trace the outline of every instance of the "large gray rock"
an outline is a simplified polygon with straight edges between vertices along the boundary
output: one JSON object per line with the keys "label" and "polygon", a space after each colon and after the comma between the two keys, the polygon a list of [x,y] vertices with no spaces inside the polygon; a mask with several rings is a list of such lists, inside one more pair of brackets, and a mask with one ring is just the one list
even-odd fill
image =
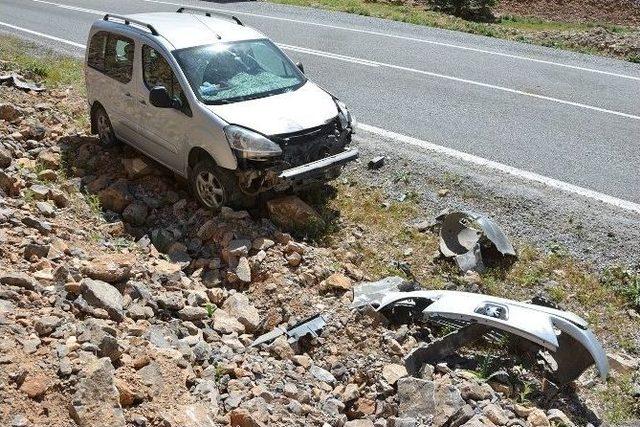
{"label": "large gray rock", "polygon": [[309,373],[315,378],[320,381],[330,384],[334,384],[336,381],[335,377],[328,371],[316,365],[312,365],[310,369],[309,368]]}
{"label": "large gray rock", "polygon": [[148,215],[148,209],[147,205],[143,202],[139,201],[135,201],[130,204],[123,210],[122,215],[123,219],[127,222],[135,226],[140,226],[144,224],[146,219]]}
{"label": "large gray rock", "polygon": [[106,282],[86,278],[81,281],[82,295],[86,302],[95,307],[101,308],[105,309],[111,318],[116,321],[120,321],[124,318],[123,313],[122,296],[116,288]]}
{"label": "large gray rock", "polygon": [[440,427],[448,424],[451,417],[461,408],[465,405],[465,403],[458,389],[453,385],[445,383],[438,383],[436,387],[435,394],[436,410],[433,422],[433,427]]}
{"label": "large gray rock", "polygon": [[178,316],[183,320],[190,321],[200,321],[205,319],[208,317],[208,313],[206,309],[202,307],[186,306],[178,312]]}
{"label": "large gray rock", "polygon": [[56,328],[62,324],[62,319],[56,316],[45,315],[47,316],[38,317],[34,323],[34,328],[39,336],[47,336],[51,334]]}
{"label": "large gray rock", "polygon": [[126,425],[119,399],[119,393],[114,383],[114,368],[108,358],[102,358],[91,363],[83,369],[83,377],[79,383],[70,408],[71,416],[80,427],[110,426],[115,427]]}
{"label": "large gray rock", "polygon": [[0,118],[9,122],[13,121],[22,116],[22,112],[15,105],[7,103],[0,103]]}
{"label": "large gray rock", "polygon": [[154,168],[152,163],[149,159],[140,157],[134,158],[126,158],[122,159],[122,163],[125,170],[126,175],[131,179],[136,179],[150,174],[154,172]]}
{"label": "large gray rock", "polygon": [[260,324],[260,316],[258,310],[250,302],[248,297],[241,293],[235,293],[227,298],[223,304],[222,307],[227,313],[236,318],[239,322],[243,324],[248,332],[252,332],[256,330]]}
{"label": "large gray rock", "polygon": [[241,334],[245,332],[245,328],[243,324],[239,322],[236,318],[232,316],[223,309],[217,309],[213,314],[213,329],[218,332],[222,334],[229,334],[235,332]]}
{"label": "large gray rock", "polygon": [[11,165],[12,161],[12,156],[10,152],[1,146],[0,147],[0,168],[7,168]]}
{"label": "large gray rock", "polygon": [[0,274],[0,283],[6,285],[15,286],[30,290],[34,289],[38,282],[32,277],[29,274],[21,272],[10,272],[6,273]]}
{"label": "large gray rock", "polygon": [[433,381],[410,377],[406,377],[398,380],[398,390],[397,395],[399,403],[398,415],[401,417],[424,417],[435,413],[436,406],[435,395],[435,385]]}

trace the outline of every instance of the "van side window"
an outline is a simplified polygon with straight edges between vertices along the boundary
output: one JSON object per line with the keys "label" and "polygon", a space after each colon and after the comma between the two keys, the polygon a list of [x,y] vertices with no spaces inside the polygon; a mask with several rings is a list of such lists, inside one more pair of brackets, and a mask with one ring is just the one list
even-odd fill
{"label": "van side window", "polygon": [[104,73],[109,76],[122,83],[127,83],[131,81],[132,75],[134,55],[134,40],[123,36],[110,33],[108,36],[105,49],[104,64]]}
{"label": "van side window", "polygon": [[128,83],[132,77],[134,53],[134,41],[129,38],[104,31],[99,31],[92,36],[89,46],[88,65],[89,66],[122,83]]}
{"label": "van side window", "polygon": [[182,95],[182,90],[169,64],[163,56],[154,49],[144,44],[142,50],[143,74],[145,85],[150,89],[156,86],[165,86],[171,97],[180,99]]}
{"label": "van side window", "polygon": [[88,60],[88,66],[96,69],[102,71],[104,70],[104,57],[105,49],[108,33],[104,31],[99,31],[92,36],[89,47]]}
{"label": "van side window", "polygon": [[142,57],[143,77],[146,88],[151,89],[156,86],[164,86],[172,99],[179,99],[182,103],[182,110],[186,115],[191,115],[187,100],[181,87],[167,60],[155,49],[146,45],[142,45]]}

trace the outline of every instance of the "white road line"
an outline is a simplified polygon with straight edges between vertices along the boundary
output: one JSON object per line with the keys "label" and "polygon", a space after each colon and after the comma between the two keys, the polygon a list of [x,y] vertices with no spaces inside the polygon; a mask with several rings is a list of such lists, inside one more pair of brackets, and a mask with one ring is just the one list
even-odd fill
{"label": "white road line", "polygon": [[51,2],[43,0],[32,0],[32,1],[45,4],[53,5],[62,8],[77,11],[95,14],[104,14],[107,13],[99,10],[91,9],[90,9],[74,6],[56,3]]}
{"label": "white road line", "polygon": [[[371,133],[403,143],[419,147],[480,166],[496,170],[550,187],[598,201],[629,211],[640,214],[640,205],[632,202],[552,178],[517,168],[467,153],[421,140],[366,124],[359,123],[357,128]],[[13,29],[85,49],[84,45],[75,42],[8,24],[0,21],[0,26],[8,27]]]}
{"label": "white road line", "polygon": [[[354,32],[404,40],[435,45],[497,56],[561,67],[616,77],[640,81],[640,77],[606,71],[602,70],[539,59],[518,55],[504,53],[502,52],[482,49],[414,37],[396,35],[375,31],[358,29],[347,27],[301,20],[273,16],[228,9],[213,8],[207,7],[209,9],[222,12],[250,16],[262,18],[302,24]],[[157,0],[140,0],[145,2],[179,6],[183,6],[186,4]]]}
{"label": "white road line", "polygon": [[374,67],[378,67],[381,65],[375,62],[364,59],[356,58],[343,55],[320,51],[312,49],[277,43],[280,48],[297,52],[340,60],[369,66]]}
{"label": "white road line", "polygon": [[527,180],[536,182],[547,186],[595,200],[629,211],[640,214],[640,204],[618,198],[586,188],[575,185],[539,174],[520,169],[450,148],[442,146],[408,136],[369,125],[358,123],[358,129],[401,143],[419,147],[434,152],[483,167],[495,170]]}
{"label": "white road line", "polygon": [[39,32],[16,26],[4,22],[0,22],[0,26],[8,27],[12,29],[30,34],[49,39],[67,44],[84,49],[85,49],[85,45],[64,39],[53,36]]}
{"label": "white road line", "polygon": [[[557,98],[486,83],[417,69],[398,65],[380,62],[323,51],[289,45],[280,45],[286,49],[308,54],[319,56],[375,67],[385,67],[429,76],[487,88],[524,96],[540,99],[553,102],[599,112],[636,120],[640,120],[640,116],[590,105]],[[89,13],[101,15],[108,12],[91,9],[75,8],[73,9]],[[68,5],[41,0],[31,0],[64,8]],[[175,4],[168,2],[164,2],[157,0],[142,0],[157,3]]]}

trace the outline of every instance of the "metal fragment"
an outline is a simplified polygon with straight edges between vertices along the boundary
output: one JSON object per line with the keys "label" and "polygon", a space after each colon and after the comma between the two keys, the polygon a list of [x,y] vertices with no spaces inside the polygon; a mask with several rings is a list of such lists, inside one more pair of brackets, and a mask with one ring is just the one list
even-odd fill
{"label": "metal fragment", "polygon": [[439,244],[441,253],[446,257],[455,259],[458,265],[463,272],[472,270],[477,271],[483,271],[486,267],[497,263],[495,255],[503,257],[509,256],[516,257],[516,252],[508,238],[496,223],[487,217],[468,211],[444,211],[435,219],[441,223]]}
{"label": "metal fragment", "polygon": [[286,335],[290,344],[297,342],[301,338],[307,335],[314,337],[318,337],[318,332],[322,330],[326,325],[328,317],[321,315],[315,315],[300,322],[288,329],[281,327],[277,327],[267,333],[262,335],[252,342],[251,347],[266,343],[270,343],[280,336]]}
{"label": "metal fragment", "polygon": [[19,74],[15,73],[8,73],[10,74],[0,75],[0,84],[5,84],[9,86],[14,86],[20,89],[25,90],[30,90],[38,92],[46,90],[42,85],[29,81]]}

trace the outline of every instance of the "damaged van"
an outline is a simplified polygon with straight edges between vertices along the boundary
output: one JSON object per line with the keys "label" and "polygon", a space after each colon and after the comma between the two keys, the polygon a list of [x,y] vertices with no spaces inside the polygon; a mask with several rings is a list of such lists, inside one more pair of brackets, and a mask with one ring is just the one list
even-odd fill
{"label": "damaged van", "polygon": [[294,64],[273,42],[257,31],[243,25],[237,17],[203,9],[182,7],[175,12],[146,13],[123,16],[109,14],[93,24],[89,36],[85,72],[92,132],[98,134],[102,143],[108,145],[124,141],[188,180],[195,197],[207,208],[217,210],[224,205],[245,206],[264,191],[281,191],[337,177],[343,165],[358,158],[357,150],[349,147],[354,127],[353,117],[342,102],[306,78],[301,64]]}

